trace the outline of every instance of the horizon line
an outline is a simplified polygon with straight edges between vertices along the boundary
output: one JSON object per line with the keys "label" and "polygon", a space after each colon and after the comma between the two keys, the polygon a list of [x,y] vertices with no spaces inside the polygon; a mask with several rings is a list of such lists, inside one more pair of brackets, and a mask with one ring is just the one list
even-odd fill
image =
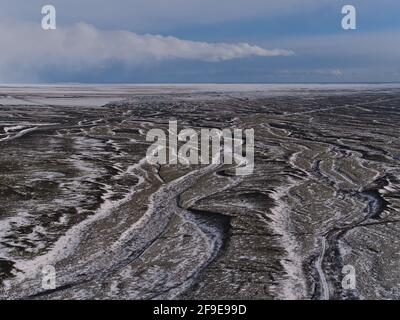
{"label": "horizon line", "polygon": [[319,81],[321,82],[313,81],[305,81],[303,82],[97,82],[33,82],[29,83],[17,82],[7,82],[1,83],[0,81],[0,86],[40,86],[63,85],[99,85],[97,86],[108,85],[112,86],[115,85],[133,85],[131,86],[140,85],[206,85],[269,85],[302,84],[316,84],[320,85],[327,84],[371,84],[400,84],[400,81],[349,81],[337,82]]}

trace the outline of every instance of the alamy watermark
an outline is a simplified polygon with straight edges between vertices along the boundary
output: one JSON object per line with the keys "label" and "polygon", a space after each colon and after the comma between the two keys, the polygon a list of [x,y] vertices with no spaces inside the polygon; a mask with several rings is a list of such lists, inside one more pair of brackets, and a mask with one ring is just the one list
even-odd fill
{"label": "alamy watermark", "polygon": [[47,265],[42,268],[42,289],[47,290],[52,290],[56,289],[56,270],[54,266],[50,265]]}
{"label": "alamy watermark", "polygon": [[342,280],[342,288],[345,290],[352,290],[356,289],[356,272],[354,266],[350,265],[345,265],[342,269],[342,274],[344,274],[345,275]]}
{"label": "alamy watermark", "polygon": [[41,11],[44,16],[42,19],[41,25],[43,30],[55,30],[56,28],[56,10],[54,6],[52,5],[47,5],[42,7],[42,11]]}
{"label": "alamy watermark", "polygon": [[344,5],[342,9],[342,14],[346,15],[342,18],[342,22],[341,24],[343,29],[346,30],[353,30],[357,29],[356,18],[356,8],[352,5]]}
{"label": "alamy watermark", "polygon": [[[356,16],[356,10],[355,6],[351,5],[346,5],[342,7],[341,13],[344,15],[341,22],[341,25],[344,30],[353,30],[357,29]],[[41,12],[44,16],[41,23],[43,30],[56,30],[56,10],[55,6],[51,5],[46,5],[42,7]]]}
{"label": "alamy watermark", "polygon": [[[240,129],[201,129],[199,133],[193,129],[184,129],[178,132],[178,126],[177,121],[170,121],[167,132],[162,129],[150,129],[145,138],[149,142],[154,142],[148,149],[146,157],[147,161],[151,164],[159,164],[163,165],[167,164],[198,165],[218,164],[235,165],[235,171],[236,175],[249,175],[253,173],[254,169],[254,129],[248,129],[244,130]],[[179,142],[185,142],[183,145],[179,146]]]}

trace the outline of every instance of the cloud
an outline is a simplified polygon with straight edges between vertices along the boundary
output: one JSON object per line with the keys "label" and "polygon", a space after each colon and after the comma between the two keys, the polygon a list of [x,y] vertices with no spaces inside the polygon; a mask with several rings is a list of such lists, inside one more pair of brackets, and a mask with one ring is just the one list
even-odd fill
{"label": "cloud", "polygon": [[68,28],[60,28],[50,31],[44,31],[38,25],[14,24],[0,24],[0,41],[2,45],[2,52],[0,56],[0,71],[4,80],[6,72],[18,75],[22,74],[21,69],[28,73],[42,68],[66,66],[66,68],[79,69],[88,67],[95,68],[100,68],[106,63],[111,61],[123,63],[131,66],[168,60],[177,60],[181,59],[216,62],[255,56],[263,57],[286,56],[293,54],[290,50],[274,49],[270,50],[244,43],[212,43],[183,40],[175,37],[145,34],[141,35],[127,31],[109,31],[99,30],[92,26],[84,23],[80,23]]}

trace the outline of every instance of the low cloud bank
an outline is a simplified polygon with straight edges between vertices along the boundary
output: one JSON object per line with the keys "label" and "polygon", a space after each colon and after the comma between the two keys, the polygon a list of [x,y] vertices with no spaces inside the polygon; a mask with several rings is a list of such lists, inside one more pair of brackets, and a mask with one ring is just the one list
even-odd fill
{"label": "low cloud bank", "polygon": [[168,60],[179,59],[216,62],[255,56],[264,57],[284,56],[293,55],[292,51],[280,49],[266,49],[246,43],[209,43],[184,40],[169,36],[151,35],[141,35],[126,31],[109,31],[99,30],[92,26],[84,23],[80,23],[68,28],[60,28],[56,30],[46,31],[35,25],[11,24],[0,24],[0,41],[2,45],[2,52],[0,56],[0,80],[6,78],[8,73],[19,75],[26,73],[32,73],[42,68],[54,67],[58,68],[62,67],[81,70],[83,68],[102,68],[102,64],[108,61],[115,61],[125,63],[129,66]]}

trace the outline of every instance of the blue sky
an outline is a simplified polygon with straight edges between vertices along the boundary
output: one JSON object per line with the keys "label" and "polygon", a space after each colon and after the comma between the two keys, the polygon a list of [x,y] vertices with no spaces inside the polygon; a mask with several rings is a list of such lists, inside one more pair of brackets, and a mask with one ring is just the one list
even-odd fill
{"label": "blue sky", "polygon": [[[0,41],[2,48],[0,59],[0,82],[91,82],[96,83],[233,82],[400,82],[400,2],[396,0],[210,0],[52,0],[45,1],[0,0]],[[44,4],[54,5],[57,11],[57,30],[44,31],[40,28],[42,16],[41,9]],[[341,7],[346,4],[353,4],[357,10],[357,30],[342,30],[341,25]]]}

